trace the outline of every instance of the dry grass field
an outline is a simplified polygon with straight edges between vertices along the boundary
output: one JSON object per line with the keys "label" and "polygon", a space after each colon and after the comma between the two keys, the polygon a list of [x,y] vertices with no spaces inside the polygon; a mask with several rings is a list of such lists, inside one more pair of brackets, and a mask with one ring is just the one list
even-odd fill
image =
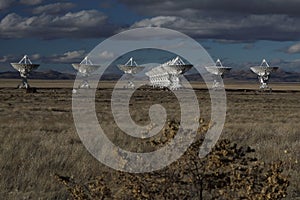
{"label": "dry grass field", "polygon": [[[116,172],[100,163],[90,155],[81,142],[76,132],[72,115],[72,94],[71,90],[73,83],[69,81],[59,81],[49,82],[34,80],[29,82],[37,89],[38,93],[27,93],[23,90],[12,88],[17,85],[16,80],[0,80],[0,195],[2,199],[65,199],[70,197],[66,189],[54,178],[55,174],[71,177],[79,181],[85,182],[93,178],[104,174],[113,177]],[[284,161],[284,172],[289,178],[290,184],[286,199],[300,199],[300,156],[299,152],[300,146],[300,84],[274,84],[272,93],[259,93],[253,90],[257,85],[237,84],[227,84],[227,116],[225,126],[221,138],[230,140],[240,145],[247,145],[256,149],[256,157],[265,162]],[[148,111],[150,105],[154,103],[161,103],[167,110],[169,119],[178,119],[180,115],[175,97],[168,91],[153,90],[146,92],[137,90],[131,100],[130,111],[134,120],[141,125],[149,122]],[[126,135],[119,130],[113,122],[110,110],[111,83],[104,82],[96,94],[96,106],[98,118],[109,138],[115,143],[127,145],[131,142],[126,140]],[[205,120],[209,121],[210,115],[210,100],[207,89],[199,89],[204,86],[194,82],[202,116]],[[110,182],[109,187],[114,188],[114,183]],[[118,191],[115,187],[113,191]]]}

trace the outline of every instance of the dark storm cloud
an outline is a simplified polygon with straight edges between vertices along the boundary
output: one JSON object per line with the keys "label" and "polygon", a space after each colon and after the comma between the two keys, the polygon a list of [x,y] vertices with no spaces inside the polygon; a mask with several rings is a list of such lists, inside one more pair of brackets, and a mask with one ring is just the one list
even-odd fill
{"label": "dark storm cloud", "polygon": [[174,29],[180,31],[197,38],[205,38],[233,40],[276,40],[280,41],[289,40],[295,40],[300,39],[300,20],[283,15],[248,15],[240,19],[224,18],[213,19],[209,17],[203,17],[187,18],[175,16],[160,16],[142,20],[132,25],[132,28],[143,27],[162,27]]}
{"label": "dark storm cloud", "polygon": [[18,0],[20,1],[14,0],[0,0],[0,11],[6,10],[10,8],[14,5],[20,4],[23,5],[32,6],[37,5],[43,3],[44,0]]}
{"label": "dark storm cloud", "polygon": [[30,6],[35,5],[41,4],[44,0],[20,0],[19,2],[22,4],[27,5],[32,5]]}
{"label": "dark storm cloud", "polygon": [[15,1],[16,0],[1,0],[0,3],[0,11],[1,11],[10,7]]}
{"label": "dark storm cloud", "polygon": [[300,5],[300,1],[296,0],[263,0],[265,1],[257,0],[250,0],[246,1],[240,0],[192,0],[188,1],[176,0],[146,0],[142,1],[136,0],[118,0],[144,13],[148,14],[163,15],[173,13],[177,11],[182,14],[185,11],[189,12],[194,11],[205,11],[209,12],[213,11],[233,13],[252,14],[287,14],[300,15],[299,9]]}
{"label": "dark storm cloud", "polygon": [[100,12],[96,10],[84,10],[77,12],[69,12],[63,15],[56,16],[48,14],[42,14],[37,16],[25,17],[19,15],[15,13],[11,13],[5,16],[0,22],[0,38],[15,38],[32,37],[36,37],[44,39],[67,38],[81,38],[104,37],[110,35],[115,29],[115,27],[107,22],[107,16]]}
{"label": "dark storm cloud", "polygon": [[208,38],[224,40],[235,40],[239,41],[243,40],[275,40],[279,41],[292,40],[300,40],[300,13],[298,9],[300,6],[300,1],[292,0],[283,1],[277,0],[270,0],[262,1],[254,0],[245,2],[240,0],[236,1],[232,0],[226,0],[220,1],[216,0],[202,1],[139,1],[119,0],[122,2],[141,13],[148,16],[148,18],[135,23],[132,27],[159,26],[178,30],[194,37],[201,38]]}

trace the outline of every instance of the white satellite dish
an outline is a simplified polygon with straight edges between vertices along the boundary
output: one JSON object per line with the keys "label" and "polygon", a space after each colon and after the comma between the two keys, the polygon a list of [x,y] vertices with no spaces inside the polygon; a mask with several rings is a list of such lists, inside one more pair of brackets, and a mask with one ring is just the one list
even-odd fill
{"label": "white satellite dish", "polygon": [[258,79],[260,84],[260,86],[259,88],[263,90],[267,89],[271,89],[268,85],[268,83],[270,76],[271,73],[276,71],[279,67],[270,67],[266,60],[264,58],[260,66],[254,66],[250,68],[252,72],[258,75]]}
{"label": "white satellite dish", "polygon": [[24,88],[28,89],[30,87],[27,80],[28,77],[30,72],[37,69],[39,66],[39,64],[32,64],[32,63],[28,57],[27,55],[23,55],[25,56],[17,63],[11,63],[11,64],[13,68],[20,72],[20,77],[21,75],[22,83],[17,87],[20,88]]}
{"label": "white satellite dish", "polygon": [[180,81],[179,76],[183,74],[189,70],[194,66],[190,64],[185,64],[179,56],[177,56],[177,57],[150,70],[150,71],[146,72],[146,74],[149,78],[151,86],[156,87],[162,88],[166,87],[170,89],[171,90],[176,90],[182,87],[180,83]]}
{"label": "white satellite dish", "polygon": [[94,65],[88,58],[88,56],[87,56],[78,64],[72,64],[73,68],[79,72],[84,78],[83,82],[79,85],[79,88],[90,88],[90,86],[88,82],[87,77],[88,77],[99,68],[102,66],[98,65]]}
{"label": "white satellite dish", "polygon": [[119,69],[123,71],[127,76],[126,79],[129,79],[128,83],[127,88],[131,88],[134,89],[135,87],[135,85],[132,80],[134,75],[142,71],[145,67],[143,66],[138,65],[134,60],[132,56],[124,65],[117,65]]}
{"label": "white satellite dish", "polygon": [[[227,67],[223,66],[219,58],[214,65],[205,67],[208,72],[216,76],[221,76],[221,78],[223,78],[224,74],[229,72],[232,68],[231,67]],[[215,79],[213,83],[213,88],[216,89],[220,88],[220,84],[221,85],[217,79]]]}

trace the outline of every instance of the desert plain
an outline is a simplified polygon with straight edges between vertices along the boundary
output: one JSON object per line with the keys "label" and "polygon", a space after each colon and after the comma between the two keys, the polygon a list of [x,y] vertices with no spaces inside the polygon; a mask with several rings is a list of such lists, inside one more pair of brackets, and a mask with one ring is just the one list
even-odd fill
{"label": "desert plain", "polygon": [[[37,89],[37,93],[27,93],[22,89],[16,89],[19,80],[3,79],[0,82],[0,199],[61,199],[72,198],[66,188],[54,178],[56,174],[67,177],[71,177],[79,182],[87,182],[95,177],[106,175],[107,184],[114,192],[118,192],[118,184],[114,184],[114,175],[116,171],[102,164],[91,155],[82,143],[76,131],[72,114],[72,93],[73,81],[64,81],[30,80],[30,84]],[[256,150],[255,155],[258,159],[264,162],[283,161],[284,173],[288,178],[289,182],[286,199],[300,199],[300,117],[300,83],[272,83],[273,93],[257,91],[257,84],[239,83],[225,83],[227,102],[227,113],[224,127],[220,139],[227,139],[242,146],[249,146]],[[168,112],[168,119],[180,119],[180,112],[179,105],[171,91],[161,90],[136,90],[130,101],[130,112],[134,121],[142,125],[149,123],[148,108],[153,104],[162,104]],[[125,135],[115,124],[111,113],[110,100],[114,82],[101,82],[96,92],[96,110],[99,122],[108,136],[112,141],[121,145],[132,145]],[[206,121],[210,121],[210,96],[205,84],[193,83],[198,100],[202,118]]]}

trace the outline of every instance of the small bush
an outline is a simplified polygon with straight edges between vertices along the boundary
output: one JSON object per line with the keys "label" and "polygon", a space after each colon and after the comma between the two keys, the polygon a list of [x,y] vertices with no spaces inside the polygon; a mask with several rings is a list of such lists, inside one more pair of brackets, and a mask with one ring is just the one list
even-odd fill
{"label": "small bush", "polygon": [[[232,143],[228,140],[220,140],[209,155],[202,159],[198,157],[199,148],[203,140],[203,133],[209,128],[209,124],[204,124],[204,120],[201,120],[198,137],[181,158],[169,166],[162,170],[150,173],[138,174],[133,174],[120,172],[116,172],[112,178],[104,178],[109,176],[108,172],[104,173],[102,177],[97,177],[86,183],[76,182],[73,178],[57,175],[55,176],[60,182],[64,184],[74,199],[247,199],[252,200],[281,199],[285,197],[289,182],[287,178],[282,174],[283,166],[281,162],[267,164],[252,156],[255,150],[249,147],[240,147],[236,144]],[[165,144],[166,138],[171,139],[179,126],[178,122],[173,121],[168,123],[161,137],[151,142],[155,145],[160,145]]]}

